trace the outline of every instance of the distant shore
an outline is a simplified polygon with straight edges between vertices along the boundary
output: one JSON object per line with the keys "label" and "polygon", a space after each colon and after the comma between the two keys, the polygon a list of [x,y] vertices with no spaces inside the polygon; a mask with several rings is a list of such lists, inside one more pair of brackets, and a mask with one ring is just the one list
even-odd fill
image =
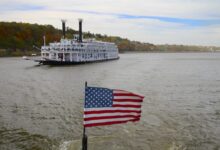
{"label": "distant shore", "polygon": [[0,49],[0,57],[16,57],[25,56],[40,55],[40,52],[38,51],[32,50],[26,51],[18,50],[4,49]]}
{"label": "distant shore", "polygon": [[[27,55],[25,56],[30,56],[33,54],[40,54],[40,51],[33,48],[32,46],[40,48],[43,44],[43,35],[46,39],[46,45],[52,42],[59,42],[62,37],[62,31],[56,28],[51,25],[42,25],[26,23],[16,22],[0,22],[0,29],[2,29],[0,33],[0,57],[22,56]],[[89,32],[83,32],[83,37],[86,39],[95,39],[99,41],[110,42],[115,43],[118,48],[120,53],[125,53],[132,52],[137,53],[141,52],[148,53],[175,53],[196,52],[211,52],[220,51],[220,47],[216,46],[187,45],[177,44],[157,44],[149,43],[149,41],[143,42],[135,41],[124,38],[117,36],[104,35],[95,33],[93,33]],[[74,34],[78,34],[78,31],[70,28],[66,31],[66,39],[72,39]]]}
{"label": "distant shore", "polygon": [[202,51],[194,51],[196,50],[192,51],[194,50],[188,51],[189,50],[185,51],[158,51],[154,50],[156,51],[125,51],[119,52],[119,54],[130,53],[214,53],[212,52],[216,53],[220,52],[220,50],[212,51],[208,50],[204,51],[206,50]]}
{"label": "distant shore", "polygon": [[[0,49],[0,57],[13,57],[30,56],[40,56],[40,52],[38,51],[30,50],[32,51],[23,51],[19,50],[13,51],[9,51],[9,52],[5,49]],[[156,51],[158,50],[150,51],[141,51],[135,50],[137,51],[120,51],[119,54],[123,54],[136,53],[214,53],[212,52],[216,53],[220,52],[220,50],[212,51],[209,50],[205,51],[192,51],[194,50],[188,51],[190,50],[184,51],[168,51],[170,50],[164,51]]]}

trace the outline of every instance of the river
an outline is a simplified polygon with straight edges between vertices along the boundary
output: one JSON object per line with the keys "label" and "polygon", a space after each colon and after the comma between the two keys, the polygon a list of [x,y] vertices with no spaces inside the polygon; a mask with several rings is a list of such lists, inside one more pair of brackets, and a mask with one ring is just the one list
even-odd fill
{"label": "river", "polygon": [[39,66],[35,62],[24,60],[20,58],[0,58],[0,150],[27,150],[31,149],[36,150],[77,150],[81,147],[84,90],[84,84],[86,80],[89,86],[96,86],[121,89],[138,93],[145,96],[142,108],[142,116],[140,122],[108,126],[88,128],[87,133],[89,139],[88,150],[189,150],[220,150],[220,53],[134,53],[130,54],[120,54],[120,59],[115,61],[79,65],[65,66]]}

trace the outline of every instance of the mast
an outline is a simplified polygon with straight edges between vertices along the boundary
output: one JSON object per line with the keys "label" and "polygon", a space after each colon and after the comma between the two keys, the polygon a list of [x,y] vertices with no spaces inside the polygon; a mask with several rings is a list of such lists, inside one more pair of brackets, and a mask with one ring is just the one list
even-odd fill
{"label": "mast", "polygon": [[44,46],[46,46],[46,36],[45,35],[43,36]]}

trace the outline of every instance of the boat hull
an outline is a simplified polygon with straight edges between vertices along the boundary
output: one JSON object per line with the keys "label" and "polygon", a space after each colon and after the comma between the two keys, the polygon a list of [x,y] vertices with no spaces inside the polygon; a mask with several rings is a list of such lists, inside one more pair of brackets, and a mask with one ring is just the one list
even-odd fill
{"label": "boat hull", "polygon": [[74,62],[67,61],[63,61],[49,60],[50,59],[46,60],[35,60],[35,61],[40,63],[38,64],[49,65],[72,65],[83,64],[92,63],[99,62],[110,61],[119,59],[120,57],[117,58],[107,59],[102,60],[90,61],[77,62],[73,61]]}

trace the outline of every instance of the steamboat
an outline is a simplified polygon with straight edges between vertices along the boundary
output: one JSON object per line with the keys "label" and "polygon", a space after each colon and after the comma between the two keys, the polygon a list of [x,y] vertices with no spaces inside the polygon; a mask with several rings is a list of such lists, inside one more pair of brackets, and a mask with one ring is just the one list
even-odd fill
{"label": "steamboat", "polygon": [[66,39],[65,35],[66,31],[65,26],[66,20],[62,20],[62,29],[63,35],[60,41],[61,42],[56,42],[50,43],[46,46],[45,37],[44,35],[44,44],[41,48],[41,58],[38,60],[34,60],[41,64],[58,65],[72,64],[76,64],[94,62],[112,60],[119,59],[117,46],[113,43],[107,42],[98,41],[94,39],[83,39],[82,30],[82,24],[83,20],[79,18],[79,34],[75,35],[73,35],[73,39]]}

